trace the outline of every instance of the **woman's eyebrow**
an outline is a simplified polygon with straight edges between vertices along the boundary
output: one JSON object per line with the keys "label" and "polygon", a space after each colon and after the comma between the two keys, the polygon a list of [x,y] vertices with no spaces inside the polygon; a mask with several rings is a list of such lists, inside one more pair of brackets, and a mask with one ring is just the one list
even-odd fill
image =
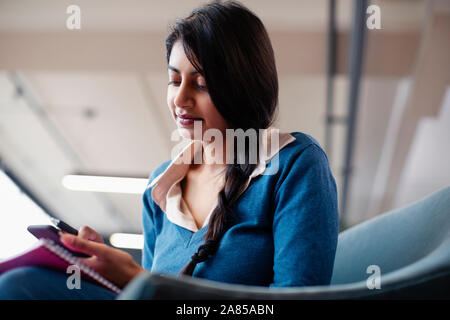
{"label": "woman's eyebrow", "polygon": [[[179,74],[181,74],[181,72],[176,68],[170,65],[168,65],[168,69],[173,71]],[[194,70],[190,72],[190,75],[192,75],[200,73],[198,70]]]}

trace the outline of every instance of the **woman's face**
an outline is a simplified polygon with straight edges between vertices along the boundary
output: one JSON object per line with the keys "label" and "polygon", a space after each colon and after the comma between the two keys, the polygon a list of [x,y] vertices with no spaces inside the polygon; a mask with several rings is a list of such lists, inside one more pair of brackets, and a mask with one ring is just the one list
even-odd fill
{"label": "woman's face", "polygon": [[203,137],[205,131],[209,129],[219,129],[225,137],[225,130],[228,126],[225,120],[216,109],[209,95],[204,77],[194,68],[186,56],[181,41],[176,41],[171,51],[168,69],[169,81],[167,95],[168,106],[173,117],[182,136],[189,139],[194,139],[194,121],[200,121],[202,128],[201,136]]}

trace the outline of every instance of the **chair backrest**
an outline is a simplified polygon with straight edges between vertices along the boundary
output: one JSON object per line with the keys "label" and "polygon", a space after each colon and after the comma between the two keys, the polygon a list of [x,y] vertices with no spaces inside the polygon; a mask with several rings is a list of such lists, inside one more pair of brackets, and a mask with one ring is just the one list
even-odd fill
{"label": "chair backrest", "polygon": [[[378,266],[382,275],[398,270],[414,263],[429,255],[437,248],[444,244],[448,247],[450,235],[450,187],[446,187],[406,207],[394,210],[376,217],[353,227],[340,233],[331,284],[341,284],[352,283],[365,280],[372,274],[366,269],[372,265]],[[448,255],[442,255],[442,259],[448,259]]]}

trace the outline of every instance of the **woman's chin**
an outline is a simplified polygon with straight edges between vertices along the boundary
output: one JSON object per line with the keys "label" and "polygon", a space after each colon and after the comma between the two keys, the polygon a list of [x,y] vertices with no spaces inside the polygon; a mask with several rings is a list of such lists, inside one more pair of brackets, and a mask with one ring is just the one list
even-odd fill
{"label": "woman's chin", "polygon": [[194,140],[194,132],[193,128],[189,128],[183,127],[178,126],[177,131],[178,129],[178,134],[183,138],[191,140]]}

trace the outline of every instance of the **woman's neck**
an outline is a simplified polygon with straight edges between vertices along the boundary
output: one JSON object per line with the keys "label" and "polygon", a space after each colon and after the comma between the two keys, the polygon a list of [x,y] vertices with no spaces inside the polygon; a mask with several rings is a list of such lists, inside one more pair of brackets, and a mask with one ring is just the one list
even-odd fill
{"label": "woman's neck", "polygon": [[202,159],[201,163],[197,164],[192,164],[192,169],[200,171],[204,171],[212,174],[219,174],[223,172],[227,166],[226,159],[226,144],[218,142],[208,142],[202,141]]}

